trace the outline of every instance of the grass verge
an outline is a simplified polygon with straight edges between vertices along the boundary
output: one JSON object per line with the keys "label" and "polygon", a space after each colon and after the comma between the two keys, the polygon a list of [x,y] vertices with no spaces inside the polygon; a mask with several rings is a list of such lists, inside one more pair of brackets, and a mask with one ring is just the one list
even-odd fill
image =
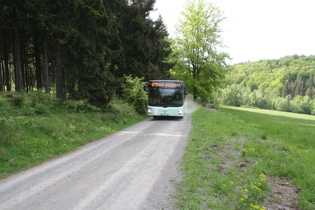
{"label": "grass verge", "polygon": [[4,94],[0,94],[0,178],[4,178],[12,174],[39,164],[47,160],[57,157],[74,150],[85,144],[102,138],[110,134],[143,120],[146,117],[138,115],[133,108],[121,100],[116,99],[112,101],[111,106],[108,111],[104,112],[82,101],[68,101],[62,104],[49,95],[38,93],[28,95],[20,94],[9,98]]}
{"label": "grass verge", "polygon": [[[202,107],[193,114],[193,128],[183,161],[183,171],[185,176],[179,185],[177,197],[178,201],[177,206],[182,209],[292,209],[315,209],[315,168],[314,164],[315,156],[315,128],[315,117],[311,119],[303,119],[303,115],[278,116],[275,112],[258,113],[243,109],[238,110],[223,106],[219,111],[212,111]],[[282,111],[277,113],[283,115]]]}

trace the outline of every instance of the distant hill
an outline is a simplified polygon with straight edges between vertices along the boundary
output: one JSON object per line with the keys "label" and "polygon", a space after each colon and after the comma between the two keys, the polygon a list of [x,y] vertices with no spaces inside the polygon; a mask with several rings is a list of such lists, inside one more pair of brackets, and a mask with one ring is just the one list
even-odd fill
{"label": "distant hill", "polygon": [[278,59],[266,60],[237,64],[233,65],[231,69],[227,74],[225,87],[222,91],[219,101],[224,104],[238,106],[252,106],[267,109],[273,109],[281,111],[285,111],[310,114],[315,114],[315,55],[309,56],[302,56],[294,55],[292,56],[285,57]]}
{"label": "distant hill", "polygon": [[298,95],[304,96],[308,95],[312,100],[315,95],[314,91],[315,89],[315,55],[309,56],[303,56],[293,55],[293,56],[270,60],[260,60],[262,61],[243,63],[234,65],[231,72],[228,73],[226,85],[238,84],[244,87],[249,87],[252,91],[256,89],[264,90],[265,89],[278,91],[280,97],[285,97],[290,94],[292,98]]}

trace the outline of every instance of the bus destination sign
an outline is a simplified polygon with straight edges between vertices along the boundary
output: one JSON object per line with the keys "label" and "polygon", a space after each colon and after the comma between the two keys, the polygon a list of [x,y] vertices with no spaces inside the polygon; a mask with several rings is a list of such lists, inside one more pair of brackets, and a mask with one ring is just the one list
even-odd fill
{"label": "bus destination sign", "polygon": [[182,85],[178,83],[161,83],[153,82],[149,84],[151,85],[149,86],[154,87],[179,87]]}

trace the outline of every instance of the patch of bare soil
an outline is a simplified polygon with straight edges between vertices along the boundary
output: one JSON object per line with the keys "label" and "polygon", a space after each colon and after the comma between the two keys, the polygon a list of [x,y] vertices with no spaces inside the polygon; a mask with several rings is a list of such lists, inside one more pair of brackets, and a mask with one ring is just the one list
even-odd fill
{"label": "patch of bare soil", "polygon": [[267,179],[269,183],[272,187],[272,191],[270,196],[266,199],[266,201],[264,205],[267,209],[274,210],[300,210],[297,200],[298,193],[300,192],[300,189],[296,187],[291,184],[291,180],[288,179],[283,177],[273,177],[267,176]]}
{"label": "patch of bare soil", "polygon": [[[282,177],[273,177],[267,175],[267,179],[268,183],[271,187],[271,192],[269,196],[265,200],[263,204],[268,210],[300,210],[297,200],[298,194],[301,190],[299,188],[293,185],[289,179]],[[210,147],[213,153],[221,159],[221,164],[216,166],[220,169],[220,173],[224,174],[231,168],[237,166],[242,170],[246,170],[246,168],[251,167],[255,165],[255,161],[247,157],[242,158],[242,152],[233,147],[237,144],[241,144],[241,148],[245,139],[246,141],[245,137],[242,137],[238,139],[232,139],[228,140],[225,144],[210,144]]]}

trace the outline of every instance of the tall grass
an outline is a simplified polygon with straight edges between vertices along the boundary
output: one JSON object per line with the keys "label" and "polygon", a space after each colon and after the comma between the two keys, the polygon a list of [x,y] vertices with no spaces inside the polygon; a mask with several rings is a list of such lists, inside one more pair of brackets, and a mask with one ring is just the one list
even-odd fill
{"label": "tall grass", "polygon": [[[303,119],[303,115],[277,116],[277,112],[259,113],[251,112],[246,109],[238,110],[223,106],[219,111],[212,111],[202,108],[195,112],[193,116],[193,128],[183,161],[184,180],[179,184],[178,199],[178,207],[190,209],[264,209],[287,204],[292,208],[315,209],[315,168],[314,163],[315,155],[315,119]],[[277,194],[287,195],[290,188],[293,193],[285,200]]]}
{"label": "tall grass", "polygon": [[145,118],[137,114],[134,109],[124,102],[120,100],[116,99],[112,101],[110,110],[105,112],[82,101],[68,101],[63,103],[48,95],[39,93],[29,94],[21,94],[17,95],[12,98],[7,98],[5,94],[0,94],[0,178],[3,178],[11,174],[38,164],[44,161],[74,150],[87,143],[101,138],[123,128],[127,127]]}

